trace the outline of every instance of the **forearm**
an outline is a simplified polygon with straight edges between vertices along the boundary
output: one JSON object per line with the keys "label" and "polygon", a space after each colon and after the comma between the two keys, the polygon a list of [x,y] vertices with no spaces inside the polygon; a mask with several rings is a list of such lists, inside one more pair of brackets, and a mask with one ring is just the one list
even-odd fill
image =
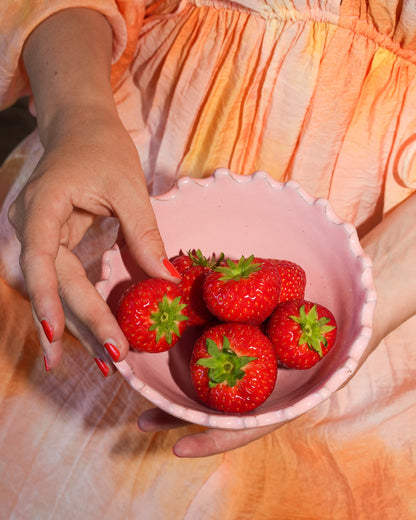
{"label": "forearm", "polygon": [[377,302],[374,321],[374,330],[371,344],[374,348],[382,338],[416,313],[416,227],[415,223],[416,209],[416,194],[410,197],[391,212],[384,220],[362,239],[362,244],[366,252],[371,258],[373,262],[373,273],[377,294]]}
{"label": "forearm", "polygon": [[94,112],[105,113],[115,115],[116,111],[110,81],[112,42],[112,29],[104,16],[96,11],[80,8],[71,8],[59,12],[48,18],[33,31],[25,45],[23,57],[30,81],[34,97],[41,140],[44,144],[70,130],[72,125],[80,125],[84,119]]}

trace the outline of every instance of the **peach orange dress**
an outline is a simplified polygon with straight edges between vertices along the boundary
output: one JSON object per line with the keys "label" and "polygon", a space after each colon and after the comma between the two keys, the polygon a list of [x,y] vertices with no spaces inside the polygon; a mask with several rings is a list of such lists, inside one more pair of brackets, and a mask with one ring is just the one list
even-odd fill
{"label": "peach orange dress", "polygon": [[[166,192],[180,176],[208,176],[219,166],[244,175],[262,168],[279,180],[296,179],[312,195],[327,197],[339,216],[355,224],[362,235],[382,219],[384,214],[414,191],[416,182],[416,3],[412,0],[170,0],[55,0],[3,0],[0,19],[0,107],[5,108],[20,96],[32,94],[20,56],[26,37],[42,20],[57,11],[74,5],[100,10],[112,24],[114,36],[112,80],[120,115],[138,148],[151,194]],[[68,332],[63,364],[51,374],[45,374],[18,263],[19,245],[7,220],[7,208],[35,166],[42,150],[36,131],[13,151],[1,168],[0,185],[0,357],[0,518],[79,518],[224,520],[331,519],[411,519],[416,517],[416,352],[412,339],[416,331],[415,319],[409,320],[381,343],[352,381],[320,406],[247,447],[206,459],[178,460],[170,452],[175,438],[193,429],[150,435],[137,432],[135,424],[138,413],[151,405],[132,391],[118,374],[105,381],[75,339]],[[114,222],[104,222],[89,233],[78,251],[92,279],[96,279],[102,249],[112,244],[115,236]]]}

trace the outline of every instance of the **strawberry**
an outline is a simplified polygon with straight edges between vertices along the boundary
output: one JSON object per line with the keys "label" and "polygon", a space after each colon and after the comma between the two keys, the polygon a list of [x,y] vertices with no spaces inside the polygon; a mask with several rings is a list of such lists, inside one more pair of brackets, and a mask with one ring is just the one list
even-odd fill
{"label": "strawberry", "polygon": [[212,268],[218,265],[223,261],[224,257],[222,252],[218,258],[216,258],[215,252],[208,258],[203,255],[200,249],[194,249],[184,253],[181,249],[178,255],[170,258],[171,263],[172,263],[181,275],[188,269],[194,266],[202,266]]}
{"label": "strawberry", "polygon": [[313,366],[325,356],[333,347],[336,337],[337,327],[335,319],[331,312],[324,306],[305,300],[293,300],[279,304],[273,312],[268,321],[267,328],[267,334],[276,350],[277,357],[280,363],[288,368],[307,369]]}
{"label": "strawberry", "polygon": [[202,289],[204,280],[207,275],[212,272],[213,267],[219,264],[223,259],[224,255],[221,253],[218,260],[214,254],[210,257],[206,258],[199,249],[197,250],[189,251],[188,254],[180,254],[172,260],[173,265],[175,266],[182,276],[180,286],[183,292],[187,306],[187,314],[189,318],[188,325],[205,325],[212,321],[213,317],[209,310],[208,310],[204,301]]}
{"label": "strawberry", "polygon": [[192,382],[201,401],[211,408],[222,412],[235,413],[243,413],[254,409],[261,405],[269,396],[274,388],[277,375],[277,361],[274,349],[270,341],[256,326],[238,323],[221,323],[207,329],[201,337],[195,341],[190,364]]}
{"label": "strawberry", "polygon": [[281,289],[279,299],[279,303],[290,300],[300,299],[304,299],[305,295],[306,281],[306,274],[302,267],[295,263],[287,260],[283,260],[269,259],[277,268],[279,272],[281,280]]}
{"label": "strawberry", "polygon": [[151,352],[160,352],[168,350],[173,347],[186,328],[188,318],[186,314],[183,294],[179,286],[169,281],[156,278],[151,278],[131,285],[123,295],[120,301],[117,313],[117,320],[127,339],[132,350]]}
{"label": "strawberry", "polygon": [[243,256],[237,261],[228,260],[225,264],[215,267],[214,272],[206,276],[203,286],[203,296],[206,304],[211,313],[219,319],[226,322],[239,322],[257,325],[264,321],[271,313],[277,304],[279,298],[281,282],[278,270],[268,261],[251,255],[248,259]]}
{"label": "strawberry", "polygon": [[188,254],[184,253],[181,249],[178,255],[174,256],[169,259],[170,261],[181,275],[189,268],[193,265],[193,262],[191,257],[191,253],[189,250]]}
{"label": "strawberry", "polygon": [[189,318],[188,325],[204,325],[209,323],[214,318],[204,302],[202,289],[205,278],[211,271],[210,267],[198,266],[192,266],[183,273],[180,285],[184,295],[184,300],[187,305],[187,314]]}

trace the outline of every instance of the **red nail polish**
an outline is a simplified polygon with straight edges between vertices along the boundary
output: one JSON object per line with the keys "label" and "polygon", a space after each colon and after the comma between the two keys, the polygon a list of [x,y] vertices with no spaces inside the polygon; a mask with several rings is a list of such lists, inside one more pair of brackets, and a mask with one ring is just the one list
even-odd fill
{"label": "red nail polish", "polygon": [[43,355],[44,360],[44,364],[46,372],[49,372],[50,369],[48,361],[46,354]]}
{"label": "red nail polish", "polygon": [[51,326],[47,320],[46,319],[42,319],[41,322],[42,327],[45,334],[49,342],[52,343],[53,339],[53,336],[54,332]]}
{"label": "red nail polish", "polygon": [[162,262],[164,266],[173,277],[181,278],[181,276],[180,274],[171,262],[166,258],[164,258]]}
{"label": "red nail polish", "polygon": [[109,373],[109,368],[103,360],[99,358],[94,358],[95,361],[98,367],[101,371],[104,376],[107,377]]}
{"label": "red nail polish", "polygon": [[104,346],[105,348],[110,355],[113,360],[113,361],[117,362],[120,356],[120,352],[119,351],[114,345],[109,342],[108,342],[104,344]]}

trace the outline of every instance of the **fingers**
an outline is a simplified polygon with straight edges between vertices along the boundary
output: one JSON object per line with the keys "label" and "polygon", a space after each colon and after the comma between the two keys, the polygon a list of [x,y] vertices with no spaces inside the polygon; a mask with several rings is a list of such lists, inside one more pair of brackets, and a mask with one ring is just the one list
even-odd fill
{"label": "fingers", "polygon": [[[75,161],[73,150],[66,142],[60,143],[57,149],[45,154],[31,178],[10,210],[10,219],[22,245],[20,261],[42,346],[50,369],[56,367],[62,355],[61,342],[65,326],[63,303],[72,315],[73,330],[78,332],[78,337],[88,338],[88,345],[91,355],[106,353],[99,358],[107,365],[108,355],[113,362],[123,360],[128,351],[128,343],[111,311],[88,280],[81,264],[71,251],[82,238],[96,216],[115,216],[119,219],[122,232],[134,259],[148,275],[178,281],[179,277],[167,260],[164,245],[160,235],[135,146],[126,132],[111,124],[108,128],[100,126],[102,139],[93,141],[94,155],[88,145],[83,145],[84,140],[75,140],[78,152]],[[114,140],[117,135],[117,151],[113,151]],[[87,331],[93,335],[98,343],[94,343]]]}
{"label": "fingers", "polygon": [[[59,290],[63,297],[63,307],[65,311],[65,322],[67,327],[81,343],[94,360],[100,370],[107,377],[116,371],[112,363],[124,359],[128,351],[128,344],[112,313],[104,301],[87,279],[80,262],[72,253],[62,247],[58,254],[56,263],[60,281]],[[49,371],[57,367],[61,360],[63,352],[62,345],[62,339],[55,334],[56,329],[50,323],[44,319],[40,321],[32,305],[32,311],[44,355],[45,369]]]}
{"label": "fingers", "polygon": [[44,321],[41,323],[37,317],[32,304],[32,313],[35,325],[38,331],[38,335],[41,347],[43,351],[45,370],[48,371],[57,366],[60,362],[62,355],[62,345],[60,339],[51,342],[51,329],[49,323]]}
{"label": "fingers", "polygon": [[[282,424],[241,430],[231,430],[209,429],[203,432],[191,434],[183,437],[177,441],[173,448],[174,454],[179,457],[193,458],[210,456],[226,452],[246,445],[274,431],[285,423],[280,423]],[[151,432],[162,431],[184,426],[188,423],[172,416],[157,408],[153,408],[143,412],[138,421],[138,425],[141,430],[145,432]]]}
{"label": "fingers", "polygon": [[158,408],[150,408],[142,413],[138,420],[138,426],[141,431],[146,432],[151,432],[164,431],[184,426],[186,426],[188,423],[165,412]]}
{"label": "fingers", "polygon": [[113,202],[114,210],[120,222],[121,233],[133,257],[148,276],[169,279],[177,283],[180,276],[167,259],[165,248],[158,226],[156,218],[149,197],[143,174],[138,174],[131,184],[119,189],[118,193]]}
{"label": "fingers", "polygon": [[[42,218],[42,212],[40,208],[33,207],[28,215],[30,215],[22,225],[13,220],[13,212],[11,212],[11,220],[15,228],[19,230],[22,247],[20,258],[20,264],[25,280],[26,288],[31,302],[36,324],[41,331],[40,336],[42,344],[47,345],[51,343],[60,341],[64,330],[65,322],[64,314],[58,292],[58,282],[55,269],[55,260],[59,246],[60,226],[59,220],[54,218],[48,219]],[[50,353],[52,359],[59,356],[54,356]]]}
{"label": "fingers", "polygon": [[114,359],[110,353],[97,340],[92,333],[79,319],[66,304],[64,301],[63,303],[66,319],[66,324],[69,331],[79,340],[81,344],[94,361],[105,378],[115,373]]}
{"label": "fingers", "polygon": [[233,450],[244,446],[276,430],[278,426],[274,425],[265,427],[240,430],[229,430],[209,429],[204,432],[193,434],[183,437],[177,441],[172,450],[176,456],[183,458],[194,458],[211,456]]}
{"label": "fingers", "polygon": [[[65,304],[68,326],[72,328],[97,363],[103,362],[108,366],[108,360],[115,362],[120,361],[126,357],[129,349],[128,343],[117,322],[115,317],[105,302],[87,278],[81,262],[74,254],[65,248],[60,248],[57,258],[56,266],[59,283],[59,291]],[[105,357],[99,354],[105,351]]]}

